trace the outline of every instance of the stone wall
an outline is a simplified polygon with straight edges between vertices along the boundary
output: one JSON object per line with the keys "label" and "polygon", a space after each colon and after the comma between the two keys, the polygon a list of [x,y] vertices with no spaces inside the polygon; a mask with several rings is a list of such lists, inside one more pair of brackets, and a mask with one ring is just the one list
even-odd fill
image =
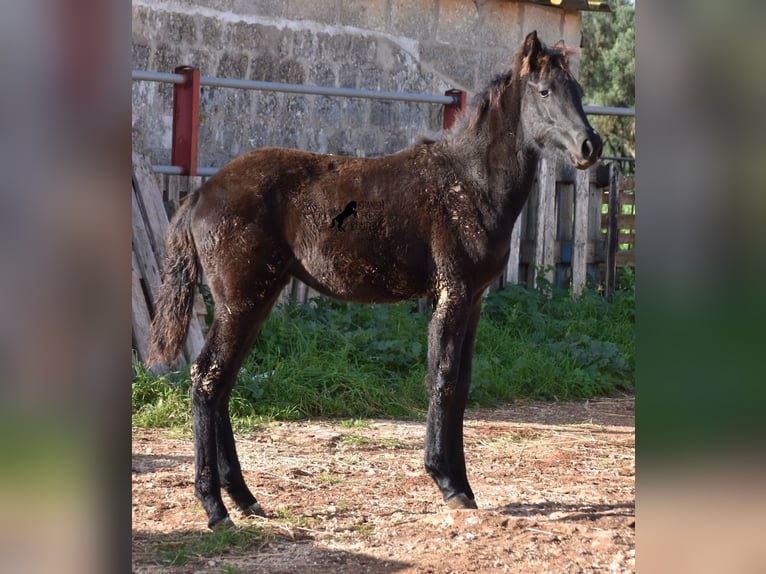
{"label": "stone wall", "polygon": [[[199,66],[202,75],[380,90],[440,94],[450,88],[462,88],[472,94],[482,89],[496,74],[506,71],[513,51],[529,31],[536,29],[544,42],[553,43],[563,38],[569,46],[580,46],[580,13],[504,0],[132,0],[132,68],[170,73],[178,65]],[[254,147],[277,145],[329,153],[374,156],[395,151],[441,129],[442,106],[202,87],[200,105],[199,166],[217,166]],[[149,154],[152,164],[170,164],[172,85],[133,81],[132,93],[133,109],[132,133],[134,150]]]}

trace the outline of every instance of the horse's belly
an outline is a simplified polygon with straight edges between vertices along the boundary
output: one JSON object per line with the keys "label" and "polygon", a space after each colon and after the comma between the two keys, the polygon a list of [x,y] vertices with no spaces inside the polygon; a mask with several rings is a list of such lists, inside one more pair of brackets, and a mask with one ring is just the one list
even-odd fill
{"label": "horse's belly", "polygon": [[426,280],[424,266],[417,267],[396,259],[389,258],[383,261],[373,258],[354,256],[349,253],[338,252],[330,255],[314,253],[299,258],[291,271],[294,276],[322,294],[350,301],[367,302],[395,302],[423,296],[426,291]]}

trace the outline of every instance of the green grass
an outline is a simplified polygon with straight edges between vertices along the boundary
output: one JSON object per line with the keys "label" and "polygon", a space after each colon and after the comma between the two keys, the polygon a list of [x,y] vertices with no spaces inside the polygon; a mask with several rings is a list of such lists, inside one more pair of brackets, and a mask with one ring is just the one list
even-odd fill
{"label": "green grass", "polygon": [[[273,421],[318,417],[341,418],[340,426],[364,428],[367,420],[376,417],[399,418],[422,418],[427,405],[424,383],[428,317],[414,312],[412,302],[395,305],[355,305],[320,298],[309,305],[285,304],[270,315],[254,348],[242,368],[231,399],[232,422],[238,432]],[[634,339],[635,280],[630,272],[621,277],[619,290],[608,300],[591,290],[576,299],[544,282],[535,290],[514,286],[492,293],[485,301],[476,344],[470,402],[474,407],[518,399],[567,400],[609,395],[633,389],[635,360]],[[157,378],[138,366],[133,385],[133,423],[138,426],[184,427],[190,424],[188,370]]]}
{"label": "green grass", "polygon": [[242,528],[229,528],[212,531],[195,531],[183,532],[169,540],[164,540],[156,545],[156,559],[159,564],[165,566],[173,566],[182,565],[203,558],[224,555],[228,553],[240,554],[257,548],[264,544],[266,537],[261,529],[253,527],[246,527]]}

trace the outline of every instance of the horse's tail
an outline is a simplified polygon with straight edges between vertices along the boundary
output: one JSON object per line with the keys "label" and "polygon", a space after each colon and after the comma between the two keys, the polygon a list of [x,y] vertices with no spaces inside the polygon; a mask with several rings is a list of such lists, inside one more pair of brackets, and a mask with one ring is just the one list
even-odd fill
{"label": "horse's tail", "polygon": [[200,273],[196,248],[191,231],[191,222],[192,210],[198,198],[198,193],[194,192],[187,197],[170,222],[166,238],[166,249],[165,262],[162,273],[162,283],[155,305],[151,336],[151,348],[147,364],[163,363],[172,364],[177,358],[182,348],[189,328],[194,302],[194,292]]}

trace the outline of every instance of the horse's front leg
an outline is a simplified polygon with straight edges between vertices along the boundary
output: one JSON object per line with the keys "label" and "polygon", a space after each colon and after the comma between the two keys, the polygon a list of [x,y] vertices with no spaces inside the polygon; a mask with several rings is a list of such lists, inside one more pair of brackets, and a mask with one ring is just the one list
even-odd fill
{"label": "horse's front leg", "polygon": [[427,418],[425,453],[425,468],[439,488],[446,503],[452,508],[476,508],[472,493],[466,479],[462,440],[462,417],[467,396],[467,389],[461,389],[461,356],[471,316],[471,299],[462,287],[442,291],[436,304],[429,328],[428,370],[426,380],[429,397],[429,406]]}
{"label": "horse's front leg", "polygon": [[460,507],[475,508],[474,495],[467,478],[464,449],[463,428],[464,414],[471,383],[473,354],[477,329],[482,303],[482,298],[479,294],[472,303],[469,313],[466,330],[460,354],[460,362],[457,388],[453,407],[450,411],[450,419],[447,426],[449,435],[447,439],[449,444],[455,445],[455,455],[450,460],[452,473],[458,483],[462,485],[468,501],[458,498],[452,499],[453,506]]}

